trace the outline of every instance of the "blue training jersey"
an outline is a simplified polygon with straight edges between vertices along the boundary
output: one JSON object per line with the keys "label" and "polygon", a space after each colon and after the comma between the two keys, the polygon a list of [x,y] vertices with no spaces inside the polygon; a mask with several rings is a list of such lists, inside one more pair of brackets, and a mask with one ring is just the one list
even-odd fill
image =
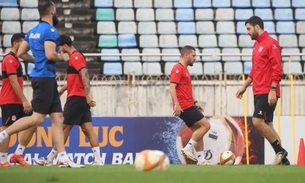
{"label": "blue training jersey", "polygon": [[25,39],[29,44],[30,48],[31,51],[35,59],[34,65],[35,65],[30,75],[30,77],[38,78],[41,77],[55,77],[56,75],[56,65],[54,61],[52,61],[48,60],[45,53],[44,42],[47,41],[52,41],[57,44],[56,45],[56,52],[58,52],[59,46],[59,37],[57,29],[48,23],[43,21],[40,22],[40,23],[33,28],[26,34]]}

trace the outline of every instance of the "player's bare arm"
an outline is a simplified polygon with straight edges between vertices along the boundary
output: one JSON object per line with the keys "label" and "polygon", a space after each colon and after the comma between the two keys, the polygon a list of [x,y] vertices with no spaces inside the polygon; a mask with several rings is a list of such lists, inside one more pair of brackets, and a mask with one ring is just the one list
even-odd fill
{"label": "player's bare arm", "polygon": [[32,62],[33,64],[34,60],[34,57],[29,54],[28,53],[28,52],[30,49],[29,45],[27,41],[22,41],[22,42],[18,50],[17,55],[20,58],[27,62]]}
{"label": "player's bare arm", "polygon": [[67,90],[67,85],[64,85],[64,86],[60,88],[58,92],[60,96]]}
{"label": "player's bare arm", "polygon": [[236,93],[236,97],[239,99],[243,98],[242,97],[242,96],[248,87],[249,86],[250,86],[253,80],[252,81],[251,77],[248,77],[244,84],[243,85]]}
{"label": "player's bare arm", "polygon": [[19,84],[17,79],[17,75],[16,74],[13,74],[9,75],[9,80],[12,87],[15,93],[21,100],[23,104],[24,110],[27,113],[31,112],[32,108],[31,110],[31,106],[30,104],[24,95],[22,90]]}
{"label": "player's bare arm", "polygon": [[180,116],[181,112],[183,112],[179,104],[179,102],[177,96],[176,88],[177,84],[175,83],[170,83],[170,91],[171,97],[174,103],[174,116]]}
{"label": "player's bare arm", "polygon": [[79,73],[81,76],[82,80],[86,95],[87,103],[92,107],[94,107],[96,103],[93,99],[90,93],[90,80],[88,72],[86,68],[84,68],[80,70]]}
{"label": "player's bare arm", "polygon": [[58,53],[56,51],[56,44],[54,42],[50,41],[46,41],[44,42],[45,52],[47,59],[55,62],[68,61],[69,59],[68,55],[66,54],[62,54],[58,55]]}

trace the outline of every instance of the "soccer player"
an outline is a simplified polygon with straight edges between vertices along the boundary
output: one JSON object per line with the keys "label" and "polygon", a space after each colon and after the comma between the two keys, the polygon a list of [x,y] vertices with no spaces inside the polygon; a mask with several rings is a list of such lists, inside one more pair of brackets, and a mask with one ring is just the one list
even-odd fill
{"label": "soccer player", "polygon": [[253,83],[254,105],[254,111],[252,120],[253,124],[270,143],[276,154],[275,158],[272,165],[277,165],[281,164],[288,165],[290,164],[287,158],[288,152],[281,146],[281,142],[279,136],[273,127],[273,122],[274,112],[278,98],[280,98],[280,82],[283,74],[282,71],[281,48],[276,40],[269,36],[268,32],[264,31],[264,24],[261,18],[257,16],[251,16],[245,23],[248,35],[250,36],[252,40],[256,40],[253,47],[252,60],[252,68],[246,81],[242,87],[236,92],[236,97],[241,99],[243,94],[251,83]]}
{"label": "soccer player", "polygon": [[[15,121],[25,116],[28,116],[32,114],[32,110],[30,104],[26,98],[23,93],[23,71],[22,66],[19,60],[16,55],[21,43],[24,39],[24,34],[14,34],[11,39],[11,44],[12,48],[10,52],[4,56],[2,63],[2,75],[3,77],[2,82],[2,86],[0,94],[0,104],[2,112],[2,130],[5,130],[8,126],[12,125]],[[10,138],[6,138],[2,143],[0,150],[0,166],[4,167],[8,167],[12,166],[8,160],[8,153]],[[23,151],[17,148],[15,153],[11,159],[14,163],[18,163],[23,166],[29,166],[21,157],[21,161],[18,161],[19,156],[22,156]],[[28,130],[33,133],[36,129],[36,127],[33,127]],[[32,136],[28,136],[30,137],[22,140],[30,141]]]}
{"label": "soccer player", "polygon": [[38,4],[38,9],[41,19],[40,23],[33,28],[28,32],[17,53],[17,56],[25,60],[34,60],[27,52],[31,50],[35,58],[35,66],[30,75],[31,79],[31,83],[33,90],[32,108],[33,112],[31,116],[22,118],[16,121],[16,122],[0,133],[0,143],[13,134],[40,124],[44,122],[46,115],[50,116],[52,123],[52,135],[59,157],[59,163],[60,167],[69,167],[76,168],[83,167],[82,165],[78,165],[69,160],[64,145],[64,138],[62,126],[63,120],[62,107],[57,88],[57,82],[55,78],[56,74],[56,67],[55,62],[59,62],[68,60],[68,56],[65,59],[63,55],[57,55],[59,44],[58,40],[59,36],[55,26],[58,22],[56,14],[56,8],[54,4],[51,0],[40,0]]}
{"label": "soccer player", "polygon": [[[59,39],[60,45],[60,51],[68,54],[70,58],[67,69],[67,85],[63,86],[59,91],[61,96],[67,89],[67,99],[66,103],[64,107],[64,123],[63,127],[64,131],[64,136],[65,142],[68,138],[69,134],[72,129],[74,125],[79,125],[85,135],[89,139],[94,155],[94,161],[93,165],[103,165],[103,162],[101,162],[100,151],[98,139],[93,129],[91,112],[89,107],[94,107],[96,103],[93,99],[90,93],[90,83],[89,76],[88,72],[86,68],[86,62],[85,58],[82,53],[76,50],[73,46],[72,41],[70,37],[66,35],[61,35]],[[47,157],[47,159],[43,158],[34,161],[38,164],[43,166],[47,166],[51,165],[57,153],[54,147]]]}
{"label": "soccer player", "polygon": [[[202,115],[203,109],[199,104],[198,101],[194,99],[192,89],[191,76],[187,68],[188,66],[192,66],[196,59],[196,50],[191,46],[186,46],[182,47],[180,61],[174,65],[171,71],[170,80],[170,93],[172,100],[173,104],[174,116],[180,117],[184,122],[193,132],[192,136],[190,140],[187,144],[180,152],[187,158],[192,161],[197,162],[198,165],[210,165],[205,159],[205,155],[203,145],[203,138],[210,128],[210,124],[203,114]],[[196,157],[194,156],[193,151],[194,147],[196,151]]]}

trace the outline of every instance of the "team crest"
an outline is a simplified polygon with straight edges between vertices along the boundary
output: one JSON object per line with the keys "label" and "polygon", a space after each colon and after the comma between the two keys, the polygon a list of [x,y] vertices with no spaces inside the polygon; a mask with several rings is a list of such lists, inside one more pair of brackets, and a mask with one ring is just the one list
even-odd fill
{"label": "team crest", "polygon": [[14,114],[11,118],[12,121],[16,121],[17,118]]}
{"label": "team crest", "polygon": [[258,51],[261,52],[263,49],[263,47],[261,46]]}

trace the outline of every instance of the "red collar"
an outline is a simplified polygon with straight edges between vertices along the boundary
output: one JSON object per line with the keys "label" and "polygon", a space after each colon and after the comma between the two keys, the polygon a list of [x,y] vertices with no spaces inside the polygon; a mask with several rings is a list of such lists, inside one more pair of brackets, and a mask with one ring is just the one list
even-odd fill
{"label": "red collar", "polygon": [[263,40],[269,36],[269,33],[266,31],[264,31],[261,35],[256,38],[256,41],[259,42],[263,41]]}

